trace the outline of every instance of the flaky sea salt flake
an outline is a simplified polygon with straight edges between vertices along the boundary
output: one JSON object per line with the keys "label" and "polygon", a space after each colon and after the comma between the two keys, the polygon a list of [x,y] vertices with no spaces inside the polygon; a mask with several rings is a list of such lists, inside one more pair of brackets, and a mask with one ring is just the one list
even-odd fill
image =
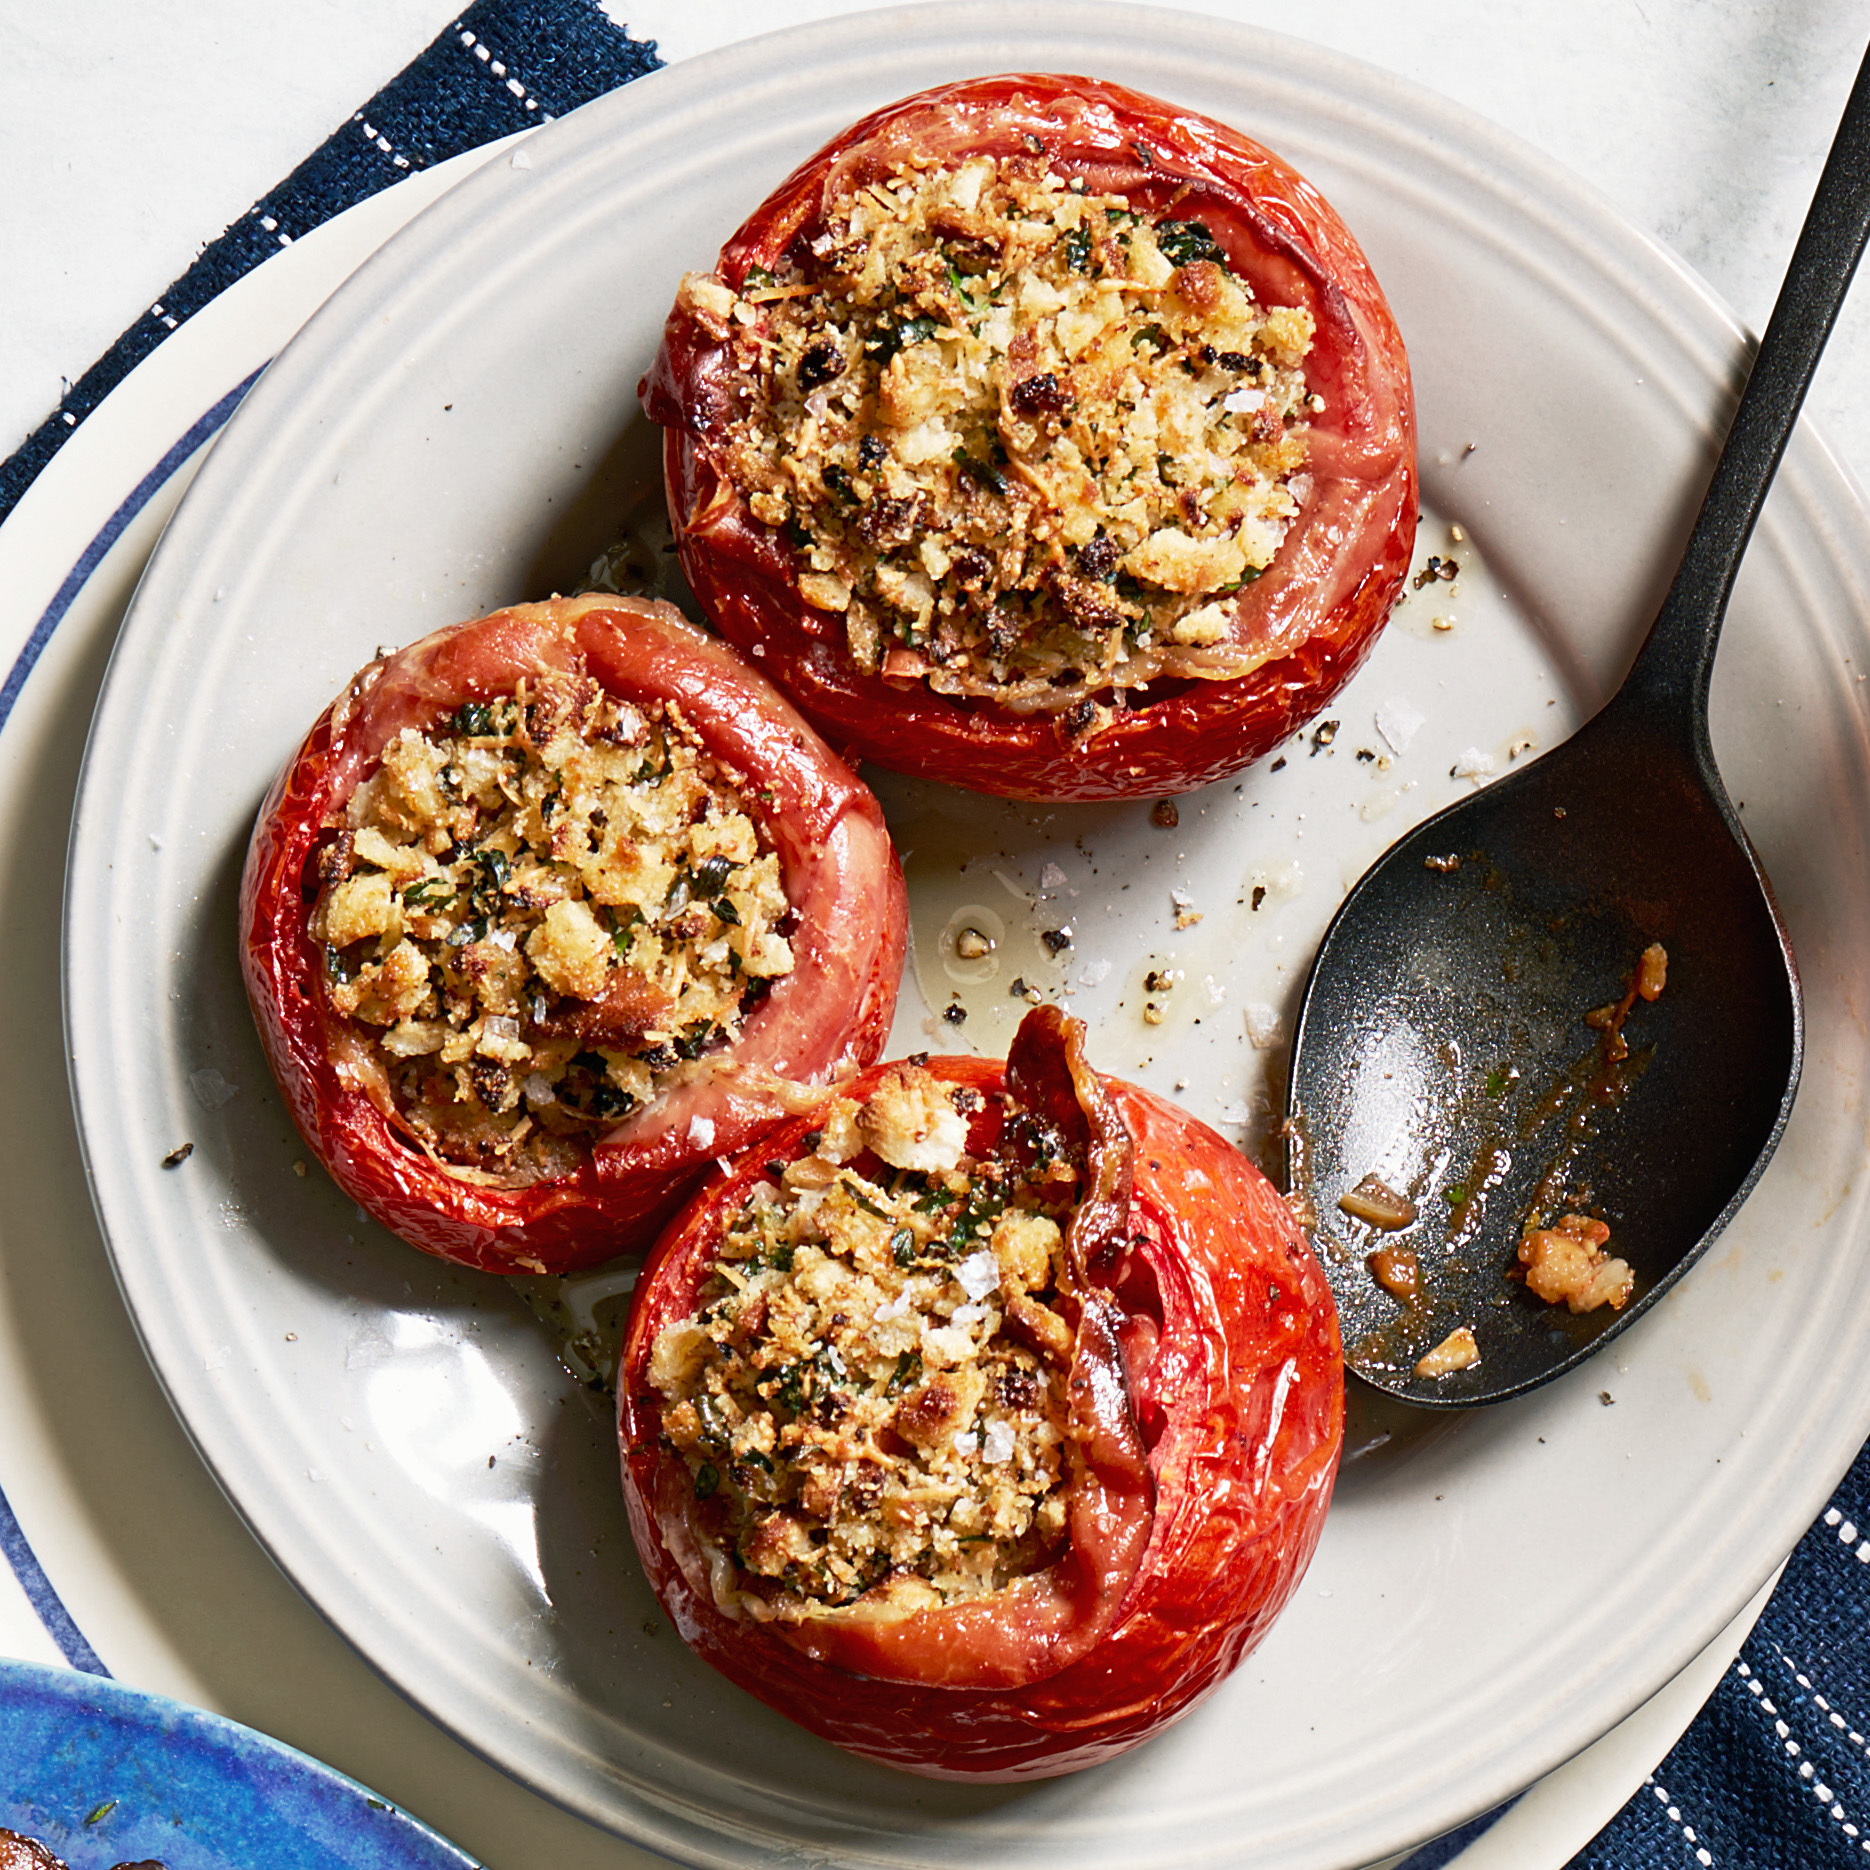
{"label": "flaky sea salt flake", "polygon": [[239,1087],[213,1068],[203,1067],[188,1074],[189,1086],[194,1096],[204,1109],[211,1111],[221,1108],[239,1093]]}
{"label": "flaky sea salt flake", "polygon": [[999,1272],[996,1257],[990,1249],[982,1249],[968,1256],[956,1266],[954,1276],[970,1301],[979,1301],[999,1286]]}
{"label": "flaky sea salt flake", "polygon": [[1378,733],[1396,754],[1403,753],[1425,722],[1425,716],[1404,696],[1390,696],[1375,711],[1375,725]]}
{"label": "flaky sea salt flake", "polygon": [[1283,1023],[1278,1010],[1268,1003],[1250,1002],[1244,1008],[1248,1037],[1256,1050],[1269,1050],[1279,1043],[1282,1035]]}

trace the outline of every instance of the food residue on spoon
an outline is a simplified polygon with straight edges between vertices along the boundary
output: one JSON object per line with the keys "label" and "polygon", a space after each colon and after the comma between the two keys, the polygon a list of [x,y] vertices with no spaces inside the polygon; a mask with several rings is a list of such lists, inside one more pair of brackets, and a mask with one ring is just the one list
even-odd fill
{"label": "food residue on spoon", "polygon": [[[1505,1274],[1537,1300],[1579,1316],[1604,1308],[1619,1312],[1635,1294],[1636,1275],[1631,1263],[1609,1251],[1610,1223],[1584,1211],[1581,1199],[1566,1197],[1560,1186],[1570,1153],[1564,1150],[1539,1183]],[[1413,1319],[1418,1330],[1435,1311],[1434,1276],[1413,1245],[1392,1237],[1415,1227],[1423,1215],[1418,1201],[1372,1171],[1336,1200],[1337,1211],[1380,1236],[1363,1256],[1371,1280],[1405,1309],[1397,1320]],[[1596,1101],[1611,1099],[1634,1063],[1623,1025],[1637,1002],[1655,1002],[1667,986],[1668,954],[1662,944],[1653,941],[1642,951],[1619,999],[1585,1014],[1585,1022],[1600,1035],[1598,1074],[1590,1083]],[[1442,1189],[1450,1202],[1448,1249],[1471,1245],[1476,1195],[1499,1178],[1512,1155],[1499,1139],[1483,1147],[1470,1174]],[[1444,1337],[1412,1366],[1417,1377],[1434,1381],[1479,1362],[1480,1351],[1470,1326],[1463,1325]],[[1508,1063],[1489,1071],[1482,1086],[1489,1101],[1497,1100],[1518,1080],[1519,1072]],[[1554,1094],[1545,1096],[1533,1115],[1542,1123],[1558,1112]],[[1459,857],[1428,860],[1431,868],[1454,870]],[[1561,1103],[1578,1085],[1569,1080],[1554,1089]]]}
{"label": "food residue on spoon", "polygon": [[1606,1057],[1610,1062],[1619,1062],[1628,1056],[1629,1047],[1622,1034],[1623,1023],[1638,997],[1650,1003],[1659,998],[1665,986],[1668,960],[1666,951],[1660,943],[1651,943],[1643,952],[1622,999],[1607,1006],[1593,1010],[1585,1016],[1585,1024],[1603,1032]]}
{"label": "food residue on spoon", "polygon": [[1420,1263],[1417,1255],[1411,1248],[1389,1245],[1372,1252],[1366,1260],[1373,1279],[1387,1291],[1407,1305],[1413,1305],[1421,1294]]}
{"label": "food residue on spoon", "polygon": [[1373,1173],[1365,1176],[1349,1191],[1339,1198],[1337,1205],[1342,1212],[1369,1223],[1383,1231],[1393,1231],[1408,1227],[1416,1220],[1418,1211],[1414,1201],[1390,1187]]}
{"label": "food residue on spoon", "polygon": [[1480,1352],[1473,1330],[1464,1324],[1457,1328],[1418,1361],[1414,1367],[1414,1374],[1419,1377],[1433,1379],[1472,1367],[1480,1362]]}
{"label": "food residue on spoon", "polygon": [[1618,1311],[1630,1297],[1634,1286],[1634,1272],[1628,1263],[1603,1251],[1611,1232],[1606,1222],[1578,1213],[1569,1213],[1550,1228],[1529,1227],[1517,1251],[1528,1289],[1550,1304],[1565,1303],[1575,1315],[1605,1304]]}

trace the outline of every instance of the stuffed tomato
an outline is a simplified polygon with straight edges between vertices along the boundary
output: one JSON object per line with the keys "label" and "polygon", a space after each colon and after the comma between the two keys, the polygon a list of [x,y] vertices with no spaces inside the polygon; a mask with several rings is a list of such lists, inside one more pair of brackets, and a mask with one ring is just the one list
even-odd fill
{"label": "stuffed tomato", "polygon": [[1416,520],[1413,401],[1396,322],[1356,241],[1314,188],[1274,155],[1223,125],[1094,79],[1025,75],[949,84],[876,112],[803,164],[726,243],[714,272],[684,278],[643,398],[664,436],[669,500],[685,572],[717,628],[762,664],[835,744],[887,766],[1006,796],[1088,800],[1184,790],[1238,770],[1289,736],[1350,677],[1403,586]]}
{"label": "stuffed tomato", "polygon": [[492,1271],[565,1271],[644,1245],[709,1163],[879,1054],[890,1024],[907,934],[902,877],[875,798],[763,679],[665,605],[597,595],[516,607],[432,635],[363,669],[313,729],[263,804],[241,882],[241,962],[261,1039],[299,1130],[341,1187],[379,1221],[422,1250]]}
{"label": "stuffed tomato", "polygon": [[1234,1148],[1151,1092],[1097,1076],[1083,1059],[1083,1027],[1046,1006],[1023,1022],[1006,1064],[947,1057],[875,1068],[761,1143],[691,1204],[660,1242],[639,1284],[619,1376],[620,1438],[631,1523],[651,1584],[691,1648],[742,1687],[840,1747],[927,1776],[1007,1781],[1061,1774],[1103,1761],[1155,1734],[1209,1693],[1258,1641],[1293,1591],[1319,1536],[1341,1449],[1344,1401],[1338,1326],[1326,1283],[1283,1200]]}

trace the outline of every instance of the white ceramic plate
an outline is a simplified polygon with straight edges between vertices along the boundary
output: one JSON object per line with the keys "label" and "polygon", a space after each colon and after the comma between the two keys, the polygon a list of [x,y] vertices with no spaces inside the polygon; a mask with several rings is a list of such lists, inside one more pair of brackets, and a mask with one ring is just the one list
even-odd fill
{"label": "white ceramic plate", "polygon": [[[333,1656],[295,1607],[263,1586],[267,1560],[175,1464],[174,1418],[144,1381],[145,1362],[127,1330],[120,1333],[108,1262],[82,1181],[71,1106],[45,1102],[41,1060],[58,1046],[58,1007],[36,1005],[0,1057],[0,1100],[12,1117],[6,1137],[14,1173],[1,1248],[12,1315],[0,1366],[5,1506],[38,1528],[44,1549],[0,1539],[19,1579],[0,1578],[0,1652],[57,1662],[71,1643],[68,1617],[115,1667],[155,1671],[151,1686],[266,1721],[317,1753],[343,1752],[357,1770],[463,1832],[490,1862],[648,1863],[644,1853],[552,1815],[513,1780],[436,1741],[425,1719]],[[97,564],[55,629],[57,647],[24,685],[4,730],[14,755],[0,771],[1,845],[25,874],[56,869],[67,824],[45,822],[53,798],[67,817],[79,774],[66,744],[91,713],[110,646],[154,544],[197,465],[175,439],[284,342],[360,260],[487,154],[479,151],[412,179],[308,235],[197,314],[92,415],[0,530],[0,639],[15,649],[38,636],[88,565]],[[1462,1870],[1557,1870],[1618,1810],[1707,1699],[1765,1600],[1769,1585],[1715,1641],[1649,1702],[1490,1821],[1457,1858]],[[172,1605],[151,1598],[143,1583],[165,1544],[190,1568],[208,1564],[220,1609],[178,1659],[164,1646],[178,1636]],[[39,905],[0,941],[0,968],[36,981],[57,949],[61,904]],[[116,1381],[87,1384],[77,1420],[64,1346],[44,1333],[46,1315],[82,1321],[84,1348]],[[196,1672],[231,1641],[243,1656],[230,1677]],[[116,1536],[66,1490],[111,1503]],[[82,667],[47,684],[60,660]],[[100,538],[118,538],[98,562]],[[21,1202],[28,1181],[42,1199]]]}
{"label": "white ceramic plate", "polygon": [[[717,1682],[660,1623],[630,1555],[604,1414],[568,1382],[514,1294],[409,1254],[310,1176],[253,1041],[233,961],[234,888],[254,806],[310,719],[376,646],[576,579],[654,457],[633,397],[675,283],[800,155],[871,106],[939,79],[1002,69],[1087,69],[1233,120],[1320,182],[1364,240],[1411,343],[1423,417],[1427,552],[1465,528],[1461,581],[1413,596],[1332,716],[1336,740],[1184,801],[1175,832],[1133,807],[1035,812],[883,781],[911,876],[926,1001],[949,997],[935,938],[958,907],[998,910],[1013,959],[997,981],[956,984],[983,1050],[1004,1031],[1015,966],[1093,1019],[1103,1066],[1183,1094],[1200,1115],[1249,1127],[1269,1060],[1246,1035],[1289,1004],[1340,891],[1403,825],[1452,796],[1451,766],[1559,738],[1615,679],[1687,521],[1740,346],[1735,326],[1676,263],[1511,139],[1397,82],[1308,48],[1158,11],[924,6],[749,43],[648,79],[545,132],[426,214],[335,297],[250,396],[188,494],[131,612],[99,706],[74,828],[67,906],[67,1020],[87,1163],[123,1286],[158,1372],[216,1475],[286,1571],[384,1673],[473,1746],[570,1807],[689,1862],[1352,1866],[1432,1835],[1505,1798],[1613,1725],[1710,1641],[1804,1529],[1870,1426],[1870,1285],[1858,1168],[1865,1045],[1846,969],[1870,944],[1870,771],[1858,692],[1870,527],[1844,475],[1809,432],[1796,439],[1740,590],[1716,681],[1716,748],[1780,892],[1805,967],[1811,1046],[1800,1109],[1759,1193],[1705,1264],[1600,1362],[1529,1399],[1447,1424],[1364,1417],[1317,1563],[1273,1636],[1216,1698],[1162,1742],[1078,1780],[1015,1792],[933,1788],[842,1759]],[[1144,972],[1180,969],[1162,1025],[1141,1022]],[[909,982],[896,1049],[944,1032]],[[1399,699],[1424,721],[1400,752],[1373,725]],[[1037,934],[1070,925],[1065,961],[1039,968]],[[1177,930],[1172,889],[1204,918]]]}

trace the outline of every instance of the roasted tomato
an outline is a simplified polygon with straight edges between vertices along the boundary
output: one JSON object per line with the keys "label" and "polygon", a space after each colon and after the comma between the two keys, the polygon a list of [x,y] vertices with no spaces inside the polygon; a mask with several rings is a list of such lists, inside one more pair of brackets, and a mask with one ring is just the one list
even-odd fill
{"label": "roasted tomato", "polygon": [[1283,1200],[1237,1151],[1187,1114],[1145,1090],[1099,1077],[1084,1062],[1082,1025],[1045,1006],[1024,1020],[1006,1065],[955,1057],[875,1068],[759,1145],[696,1198],[660,1241],[637,1288],[619,1376],[620,1439],[630,1519],[650,1582],[689,1646],[740,1686],[842,1748],[928,1776],[1014,1781],[1079,1770],[1146,1740],[1207,1695],[1260,1639],[1293,1590],[1317,1542],[1340,1455],[1344,1407],[1338,1326],[1325,1281]]}
{"label": "roasted tomato", "polygon": [[366,667],[320,720],[266,798],[246,861],[241,897],[243,969],[261,1038],[299,1129],[342,1188],[382,1223],[424,1251],[493,1271],[562,1271],[644,1245],[709,1163],[878,1054],[889,1029],[906,939],[903,879],[875,799],[766,682],[666,605],[600,595],[517,607],[440,632]]}
{"label": "roasted tomato", "polygon": [[1364,255],[1328,203],[1283,161],[1229,128],[1143,95],[1082,77],[1008,76],[942,86],[871,115],[802,165],[725,244],[715,273],[686,276],[642,396],[665,432],[666,482],[684,570],[716,626],[779,682],[834,744],[887,766],[1009,797],[1092,800],[1186,790],[1242,768],[1290,735],[1346,682],[1388,615],[1409,564],[1416,516],[1413,402],[1403,342]]}

